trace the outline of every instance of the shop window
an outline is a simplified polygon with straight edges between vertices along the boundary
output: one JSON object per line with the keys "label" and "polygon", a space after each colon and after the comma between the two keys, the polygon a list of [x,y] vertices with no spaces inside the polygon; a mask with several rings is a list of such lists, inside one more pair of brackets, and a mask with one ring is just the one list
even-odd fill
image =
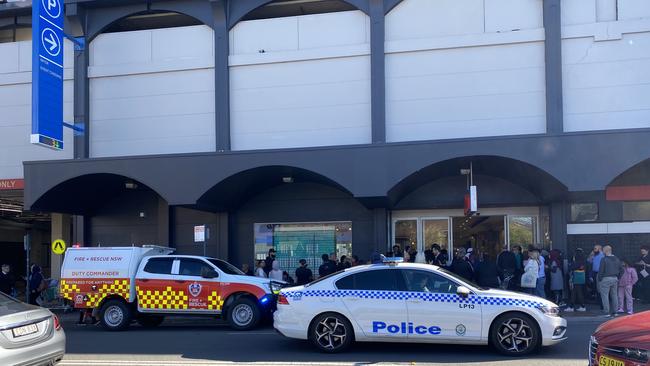
{"label": "shop window", "polygon": [[130,16],[113,23],[109,27],[105,29],[103,33],[109,33],[157,29],[179,27],[199,25],[204,24],[196,19],[187,15],[173,12],[150,12],[152,13],[141,14]]}
{"label": "shop window", "polygon": [[650,221],[650,201],[640,201],[636,202],[623,202],[623,221]]}
{"label": "shop window", "polygon": [[511,247],[515,245],[527,246],[526,245],[538,244],[537,231],[537,224],[538,218],[535,216],[509,216],[509,238]]}
{"label": "shop window", "polygon": [[598,220],[598,203],[572,203],[571,206],[571,222],[593,222]]}
{"label": "shop window", "polygon": [[357,10],[354,6],[339,0],[280,0],[274,1],[251,12],[241,20],[247,20],[266,19],[295,16],[327,13]]}
{"label": "shop window", "polygon": [[322,254],[336,253],[337,259],[344,255],[348,257],[352,255],[352,222],[318,222],[316,223],[300,223],[266,224],[259,223],[254,225],[255,253],[255,260],[264,260],[270,248],[276,248],[276,257],[282,270],[293,274],[298,265],[299,259],[305,259],[312,271],[316,271],[322,262],[321,258]]}

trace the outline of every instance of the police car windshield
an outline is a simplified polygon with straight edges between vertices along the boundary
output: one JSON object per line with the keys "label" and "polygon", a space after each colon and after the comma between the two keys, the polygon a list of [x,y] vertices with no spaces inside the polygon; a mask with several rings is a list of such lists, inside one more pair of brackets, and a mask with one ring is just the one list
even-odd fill
{"label": "police car windshield", "polygon": [[236,267],[227,262],[217,259],[209,259],[207,260],[218,268],[223,272],[227,274],[234,275],[245,275],[245,273],[240,270]]}
{"label": "police car windshield", "polygon": [[438,271],[442,272],[456,280],[462,283],[467,284],[476,289],[483,291],[488,290],[488,288],[482,287],[472,281],[458,275],[441,267],[439,267]]}

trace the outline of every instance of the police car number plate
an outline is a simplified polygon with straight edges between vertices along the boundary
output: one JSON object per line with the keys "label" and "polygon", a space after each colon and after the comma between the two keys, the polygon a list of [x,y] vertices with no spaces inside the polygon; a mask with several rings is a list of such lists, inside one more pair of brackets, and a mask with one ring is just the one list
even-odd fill
{"label": "police car number plate", "polygon": [[17,338],[28,335],[38,332],[38,328],[36,324],[31,324],[29,325],[20,327],[12,329],[12,333],[15,339],[16,338]]}
{"label": "police car number plate", "polygon": [[601,356],[599,360],[599,366],[623,366],[625,365],[624,361],[623,361],[605,356]]}

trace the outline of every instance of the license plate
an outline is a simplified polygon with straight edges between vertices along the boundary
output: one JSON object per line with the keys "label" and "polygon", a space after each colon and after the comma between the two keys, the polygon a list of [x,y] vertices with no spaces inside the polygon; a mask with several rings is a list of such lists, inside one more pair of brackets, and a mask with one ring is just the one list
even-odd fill
{"label": "license plate", "polygon": [[29,325],[12,329],[12,331],[14,338],[17,338],[28,335],[38,332],[38,328],[36,324],[31,324]]}
{"label": "license plate", "polygon": [[625,366],[625,365],[624,361],[623,361],[605,356],[601,356],[599,360],[599,366]]}

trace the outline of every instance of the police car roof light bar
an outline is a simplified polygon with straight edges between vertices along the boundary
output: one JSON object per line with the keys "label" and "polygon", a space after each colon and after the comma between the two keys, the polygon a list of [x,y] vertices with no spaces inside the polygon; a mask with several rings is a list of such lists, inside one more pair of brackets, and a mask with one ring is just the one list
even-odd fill
{"label": "police car roof light bar", "polygon": [[393,264],[402,263],[403,261],[403,257],[383,257],[382,260],[384,264]]}

